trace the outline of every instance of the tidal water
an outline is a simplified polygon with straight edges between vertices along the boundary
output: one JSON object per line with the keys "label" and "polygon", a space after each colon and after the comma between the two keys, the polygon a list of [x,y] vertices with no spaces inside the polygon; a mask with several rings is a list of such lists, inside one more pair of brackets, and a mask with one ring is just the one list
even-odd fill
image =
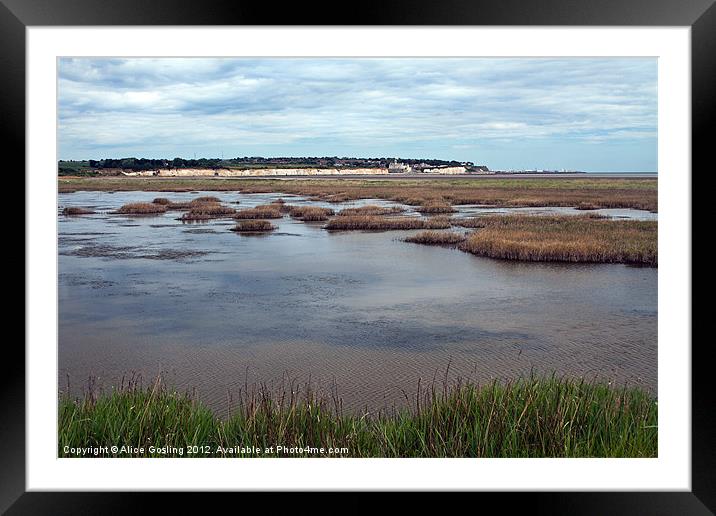
{"label": "tidal water", "polygon": [[[171,212],[158,216],[127,216],[110,213],[126,202],[149,201],[158,196],[184,201],[202,195],[214,195],[243,209],[282,197],[293,204],[309,202],[302,198],[275,194],[116,192],[79,192],[59,195],[59,206],[92,207],[98,214],[72,217],[58,215],[59,284],[58,387],[80,394],[91,376],[107,390],[133,374],[141,374],[147,384],[160,373],[175,388],[191,391],[220,414],[227,410],[239,390],[256,383],[277,387],[284,381],[311,382],[316,388],[337,391],[347,409],[378,409],[404,404],[416,392],[417,384],[461,378],[482,382],[537,373],[593,378],[657,389],[657,269],[609,264],[518,263],[477,257],[453,249],[415,245],[401,240],[413,232],[326,232],[321,222],[306,223],[286,217],[273,222],[279,229],[268,235],[242,235],[228,231],[234,222],[223,220],[189,224],[176,220],[182,212]],[[580,212],[566,208],[504,209],[466,205],[458,216],[489,211]],[[656,214],[635,210],[598,210],[611,217],[655,219]],[[386,201],[364,200],[331,206],[336,209],[364,204],[392,205]]]}

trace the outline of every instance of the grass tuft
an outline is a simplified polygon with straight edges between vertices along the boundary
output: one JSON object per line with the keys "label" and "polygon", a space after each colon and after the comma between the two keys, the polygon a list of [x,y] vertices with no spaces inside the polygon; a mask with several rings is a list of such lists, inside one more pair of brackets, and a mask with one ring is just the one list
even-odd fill
{"label": "grass tuft", "polygon": [[465,235],[453,232],[437,231],[424,231],[417,234],[403,239],[407,242],[428,245],[452,246],[464,241],[465,239]]}
{"label": "grass tuft", "polygon": [[574,207],[578,210],[585,210],[583,211],[592,210],[597,210],[601,208],[602,207],[598,204],[590,202],[581,202]]}
{"label": "grass tuft", "polygon": [[184,211],[190,209],[197,204],[190,201],[177,201],[179,202],[170,201],[166,206],[168,210],[177,210]]}
{"label": "grass tuft", "polygon": [[225,217],[234,215],[237,211],[232,208],[213,203],[197,203],[190,207],[189,211],[183,214],[180,220],[204,220]]}
{"label": "grass tuft", "polygon": [[494,215],[479,217],[469,223],[482,229],[472,232],[459,247],[463,251],[482,256],[512,260],[608,263],[627,263],[657,266],[658,238],[658,225],[656,221],[612,220],[589,215],[581,216]]}
{"label": "grass tuft", "polygon": [[340,203],[355,199],[352,195],[345,193],[331,193],[327,194],[323,193],[319,193],[312,196],[320,200],[324,200],[330,203]]}
{"label": "grass tuft", "polygon": [[80,215],[93,214],[96,212],[88,208],[77,207],[65,207],[62,212],[65,215],[69,215],[71,216],[76,215]]}
{"label": "grass tuft", "polygon": [[398,230],[421,229],[445,229],[451,226],[448,217],[437,217],[430,219],[423,219],[416,217],[387,217],[359,215],[357,216],[343,216],[334,218],[329,221],[325,227],[328,230]]}
{"label": "grass tuft", "polygon": [[[218,457],[253,456],[300,456],[321,455],[309,452],[287,455],[277,450],[265,452],[269,446],[342,448],[341,456],[362,457],[656,457],[658,452],[658,413],[656,400],[643,390],[551,376],[527,378],[509,382],[480,385],[459,381],[453,384],[419,389],[410,407],[375,413],[344,414],[340,398],[319,396],[308,385],[304,388],[292,384],[271,392],[264,386],[239,392],[237,404],[226,419],[221,419],[192,397],[169,390],[158,381],[151,388],[126,387],[105,395],[89,395],[82,399],[61,396],[59,407],[59,427],[58,452],[60,457],[72,456],[66,449],[104,447],[97,456],[138,456],[119,451],[113,454],[108,445],[118,443],[144,448],[143,456],[188,456],[178,452],[190,446],[204,446],[208,453],[199,455]],[[168,454],[150,451],[151,447],[168,449]],[[262,451],[244,450],[240,447],[256,447]]]}
{"label": "grass tuft", "polygon": [[334,215],[334,209],[309,206],[291,206],[289,212],[290,216],[305,221],[323,221],[328,220],[329,216]]}
{"label": "grass tuft", "polygon": [[383,207],[375,205],[366,205],[361,207],[351,208],[346,208],[337,213],[338,216],[356,216],[354,215],[377,216],[388,215],[398,213],[405,211],[402,207]]}
{"label": "grass tuft", "polygon": [[213,203],[220,203],[221,201],[218,197],[212,196],[202,196],[196,198],[189,202],[193,203],[191,204]]}
{"label": "grass tuft", "polygon": [[249,208],[236,211],[233,218],[240,219],[278,219],[283,217],[280,206],[275,204],[269,204],[267,205],[260,205],[253,208]]}
{"label": "grass tuft", "polygon": [[270,222],[266,220],[242,220],[237,223],[235,227],[230,230],[237,232],[267,232],[275,230],[277,226],[275,226]]}
{"label": "grass tuft", "polygon": [[423,229],[448,229],[451,225],[450,218],[446,216],[438,216],[424,219],[423,220]]}
{"label": "grass tuft", "polygon": [[129,203],[124,205],[118,209],[117,213],[124,214],[159,214],[167,211],[167,206],[160,204],[141,202],[137,202],[135,203]]}
{"label": "grass tuft", "polygon": [[437,201],[431,201],[423,204],[417,208],[417,211],[424,214],[437,214],[454,213],[456,210],[448,203]]}

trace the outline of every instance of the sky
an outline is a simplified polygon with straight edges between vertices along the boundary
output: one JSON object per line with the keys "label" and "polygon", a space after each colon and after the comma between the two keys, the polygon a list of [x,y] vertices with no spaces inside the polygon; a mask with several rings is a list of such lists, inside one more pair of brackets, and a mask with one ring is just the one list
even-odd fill
{"label": "sky", "polygon": [[314,156],[423,158],[468,161],[497,170],[532,169],[628,172],[657,172],[657,62],[656,58],[151,58],[62,58],[59,62],[58,93],[58,125],[59,159],[94,159],[129,157],[162,158]]}

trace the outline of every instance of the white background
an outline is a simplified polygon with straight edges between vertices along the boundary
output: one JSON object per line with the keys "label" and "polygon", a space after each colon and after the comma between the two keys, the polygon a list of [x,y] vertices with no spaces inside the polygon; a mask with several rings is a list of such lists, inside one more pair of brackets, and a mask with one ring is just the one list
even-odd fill
{"label": "white background", "polygon": [[[29,270],[27,277],[27,490],[278,489],[370,489],[597,490],[690,490],[690,353],[691,171],[690,148],[690,28],[674,28],[186,28],[55,28],[33,27],[27,28],[27,193],[27,237]],[[57,459],[57,262],[56,63],[59,56],[328,56],[495,56],[658,56],[659,270],[658,337],[659,458],[653,459],[145,459]]]}

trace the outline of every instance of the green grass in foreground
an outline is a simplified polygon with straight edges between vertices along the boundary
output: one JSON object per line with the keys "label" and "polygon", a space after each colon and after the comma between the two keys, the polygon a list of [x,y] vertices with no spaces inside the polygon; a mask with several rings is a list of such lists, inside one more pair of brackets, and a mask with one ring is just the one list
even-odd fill
{"label": "green grass in foreground", "polygon": [[[338,399],[320,399],[308,389],[299,394],[292,390],[270,394],[264,389],[242,397],[240,407],[226,420],[219,419],[207,408],[186,395],[171,392],[157,384],[151,389],[130,388],[102,396],[76,400],[63,396],[59,405],[59,457],[80,456],[65,447],[90,448],[83,456],[95,456],[92,447],[108,447],[97,456],[292,456],[412,457],[657,457],[657,401],[645,391],[631,388],[616,388],[603,384],[549,377],[525,379],[505,384],[495,383],[483,386],[462,383],[450,388],[428,389],[417,396],[411,408],[373,415],[342,415]],[[337,455],[304,450],[301,454],[278,451],[276,446],[306,448],[346,448]],[[145,448],[141,453],[111,453],[112,445]],[[190,445],[199,447],[196,454],[188,454]]]}

